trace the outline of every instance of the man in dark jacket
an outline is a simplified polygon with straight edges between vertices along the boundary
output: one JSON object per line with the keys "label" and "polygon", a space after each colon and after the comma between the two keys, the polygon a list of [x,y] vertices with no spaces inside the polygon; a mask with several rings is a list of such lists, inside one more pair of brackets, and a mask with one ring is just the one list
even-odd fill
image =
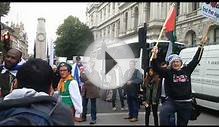
{"label": "man in dark jacket", "polygon": [[46,61],[39,59],[33,59],[29,60],[21,66],[17,73],[16,78],[14,85],[14,88],[11,93],[4,97],[4,99],[0,105],[0,125],[35,125],[33,126],[39,125],[43,126],[48,125],[74,125],[73,120],[72,113],[71,109],[61,103],[59,99],[57,100],[53,97],[49,96],[52,88],[51,84],[52,82],[52,69],[50,65]]}
{"label": "man in dark jacket", "polygon": [[141,72],[137,69],[136,69],[135,65],[137,64],[133,60],[129,62],[130,67],[131,68],[126,71],[124,77],[125,75],[125,81],[127,81],[125,85],[124,86],[125,91],[127,95],[127,99],[129,115],[127,118],[124,119],[129,119],[130,122],[134,122],[138,121],[138,113],[139,109],[138,98],[138,94],[140,89],[140,85],[143,81],[143,76]]}
{"label": "man in dark jacket", "polygon": [[22,53],[22,52],[17,49],[11,48],[13,49],[8,50],[8,51],[5,56],[4,59],[3,65],[0,66],[0,94],[1,92],[0,98],[2,98],[8,94],[9,94],[9,93],[17,72],[17,70],[19,67],[18,63],[21,61]]}
{"label": "man in dark jacket", "polygon": [[61,78],[59,73],[59,69],[58,71],[59,66],[58,69],[56,65],[52,65],[53,72],[53,76],[52,85],[54,90],[57,90],[57,87],[59,82]]}

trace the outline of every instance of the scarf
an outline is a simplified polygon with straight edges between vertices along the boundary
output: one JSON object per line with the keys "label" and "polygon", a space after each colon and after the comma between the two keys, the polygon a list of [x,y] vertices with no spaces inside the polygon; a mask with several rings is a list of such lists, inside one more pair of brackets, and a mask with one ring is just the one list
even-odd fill
{"label": "scarf", "polygon": [[3,62],[3,69],[1,73],[3,74],[8,71],[8,72],[14,76],[16,76],[16,74],[19,69],[26,61],[22,59],[21,60],[18,64],[17,62],[17,65],[9,70],[10,69],[5,68],[5,62]]}
{"label": "scarf", "polygon": [[64,92],[64,88],[65,82],[69,80],[73,80],[73,78],[71,74],[69,75],[65,78],[63,78],[65,79],[61,78],[58,84],[58,91],[63,92]]}

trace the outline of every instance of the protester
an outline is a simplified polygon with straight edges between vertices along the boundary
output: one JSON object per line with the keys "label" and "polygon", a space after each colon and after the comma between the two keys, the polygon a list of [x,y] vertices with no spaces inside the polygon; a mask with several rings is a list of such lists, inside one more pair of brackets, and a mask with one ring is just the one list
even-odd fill
{"label": "protester", "polygon": [[90,81],[90,79],[94,79],[95,77],[96,81],[99,81],[100,83],[100,78],[98,72],[94,69],[95,63],[96,62],[92,61],[90,63],[90,68],[87,70],[85,71],[87,72],[82,74],[82,78],[84,81],[84,86],[82,90],[83,106],[83,110],[82,117],[83,121],[86,121],[87,109],[88,100],[90,100],[91,104],[90,107],[91,105],[91,119],[90,124],[95,124],[96,122],[97,117],[96,114],[96,109],[97,111],[96,104],[96,99],[99,98],[99,89],[94,83]]}
{"label": "protester", "polygon": [[72,108],[73,112],[74,120],[78,122],[82,122],[81,115],[83,109],[82,104],[82,98],[79,90],[77,81],[75,80],[74,79],[71,74],[71,65],[68,64],[64,62],[60,64],[59,71],[61,78],[58,85],[58,90],[61,97],[63,103]]}
{"label": "protester", "polygon": [[121,110],[125,110],[125,107],[123,93],[123,88],[120,86],[124,85],[122,83],[123,77],[121,69],[117,63],[114,68],[113,70],[112,68],[109,74],[111,78],[110,85],[112,85],[113,88],[114,86],[112,97],[112,109],[113,111],[117,110],[116,104],[117,90],[119,95],[121,106]]}
{"label": "protester", "polygon": [[[161,81],[161,92],[160,90],[161,94],[161,98],[160,96],[161,102],[162,105],[166,100],[167,97],[165,93],[166,93],[165,90],[166,92],[165,87],[165,78],[161,77],[162,78]],[[160,65],[161,68],[167,69],[168,65],[167,62],[161,62]],[[167,84],[166,83],[166,85],[167,85]]]}
{"label": "protester", "polygon": [[[160,92],[161,95],[160,100],[161,98],[161,103],[162,105],[165,101],[166,103],[167,98],[166,93],[167,90],[165,89],[166,87],[164,86],[168,85],[165,80],[165,78],[160,77],[162,78],[161,81],[161,94]],[[175,126],[175,114],[171,114],[173,115],[170,115],[169,119],[170,123],[171,126]],[[161,68],[166,69],[168,68],[168,62],[170,61],[165,62],[167,61],[163,62],[161,62],[160,65]]]}
{"label": "protester", "polygon": [[0,96],[0,100],[5,96],[8,94],[9,94],[11,87],[15,78],[17,71],[21,64],[25,63],[24,62],[22,59],[22,52],[20,50],[12,48],[13,49],[8,50],[8,51],[5,56],[4,58],[3,65],[0,66],[0,91],[1,89],[0,94],[1,94]]}
{"label": "protester", "polygon": [[146,110],[145,117],[145,125],[148,126],[149,126],[149,118],[151,110],[152,107],[152,109],[154,120],[154,125],[157,126],[158,126],[158,107],[160,95],[160,80],[159,75],[157,75],[155,71],[150,67],[148,69],[148,72],[144,80],[144,86],[143,84],[144,94],[144,99],[143,103],[145,106],[145,112]]}
{"label": "protester", "polygon": [[78,56],[77,55],[76,60],[72,67],[72,72],[71,73],[75,80],[77,81],[80,92],[81,92],[81,91],[82,87],[81,89],[82,85],[81,87],[82,83],[80,77],[80,67],[83,66],[81,62],[81,58],[82,57]]}
{"label": "protester", "polygon": [[127,99],[128,107],[129,114],[127,118],[126,116],[125,119],[129,119],[130,122],[134,122],[138,121],[139,104],[138,103],[138,94],[140,89],[140,85],[143,81],[143,76],[141,72],[137,69],[135,68],[136,64],[134,60],[131,60],[129,63],[130,69],[128,69],[125,73],[124,77],[126,80],[127,81],[125,85],[124,86],[125,91],[127,95]]}
{"label": "protester", "polygon": [[61,78],[58,70],[59,70],[56,65],[52,65],[53,72],[53,76],[52,85],[54,90],[57,90],[58,82],[59,84],[60,78]]}
{"label": "protester", "polygon": [[[167,99],[165,103],[163,103],[163,104],[160,111],[160,124],[161,126],[166,125],[166,126],[171,125],[169,118],[171,114],[172,116],[176,111],[177,115],[177,125],[180,126],[187,126],[188,122],[189,121],[191,117],[192,105],[192,100],[191,79],[191,75],[195,68],[198,64],[200,60],[199,57],[200,53],[202,55],[203,51],[203,49],[202,51],[203,46],[199,46],[193,58],[186,66],[181,66],[183,65],[182,60],[177,54],[172,55],[172,57],[169,61],[170,68],[164,69],[166,68],[161,68],[158,66],[157,59],[157,54],[158,50],[155,46],[152,51],[154,53],[152,63],[153,69],[160,75],[165,78],[165,82],[169,85],[165,85]],[[201,45],[205,43],[207,40],[205,37],[202,41]]]}
{"label": "protester", "polygon": [[39,59],[30,59],[25,63],[21,66],[17,73],[15,82],[14,86],[15,86],[11,93],[4,97],[4,101],[0,105],[0,126],[11,125],[21,125],[44,126],[49,124],[52,125],[72,125],[74,124],[72,120],[73,119],[72,115],[72,111],[67,107],[49,95],[52,87],[51,85],[52,81],[52,69],[50,65],[46,61]]}

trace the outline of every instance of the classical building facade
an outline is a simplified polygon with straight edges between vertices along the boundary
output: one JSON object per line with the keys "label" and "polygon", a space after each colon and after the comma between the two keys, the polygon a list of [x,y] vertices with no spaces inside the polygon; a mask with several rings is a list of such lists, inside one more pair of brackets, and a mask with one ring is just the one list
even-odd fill
{"label": "classical building facade", "polygon": [[28,52],[28,41],[27,34],[24,29],[24,24],[21,22],[20,24],[16,24],[12,22],[10,26],[9,26],[5,24],[1,23],[1,35],[2,33],[1,37],[5,32],[9,32],[10,36],[10,44],[11,48],[15,48],[19,49],[22,53],[22,57],[25,59],[27,59],[29,57]]}
{"label": "classical building facade", "polygon": [[[131,41],[138,42],[138,29],[144,26],[145,22],[147,25],[147,37],[150,39],[158,39],[162,26],[166,18],[172,2],[102,2],[92,3],[88,5],[86,14],[87,16],[87,23],[86,23],[93,32],[95,40],[102,38],[109,37],[116,37],[128,43],[132,43]],[[200,2],[177,2],[177,16],[176,27],[177,41],[185,43],[188,47],[195,46],[198,44],[203,35],[204,29],[206,29],[207,24],[211,23],[214,24],[210,27],[209,34],[209,40],[210,38],[209,44],[214,44],[219,43],[219,28],[218,24],[210,21],[209,19],[202,16],[200,7],[202,3]],[[167,40],[163,33],[161,39]]]}
{"label": "classical building facade", "polygon": [[47,44],[46,37],[45,22],[46,22],[45,18],[38,18],[38,22],[37,27],[36,37],[34,49],[35,50],[34,53],[36,58],[40,58],[44,60],[47,60]]}

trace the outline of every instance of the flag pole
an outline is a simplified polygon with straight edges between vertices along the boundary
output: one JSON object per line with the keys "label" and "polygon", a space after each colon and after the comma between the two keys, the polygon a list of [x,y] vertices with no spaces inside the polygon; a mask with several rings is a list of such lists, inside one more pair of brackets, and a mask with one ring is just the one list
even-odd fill
{"label": "flag pole", "polygon": [[[206,39],[205,38],[206,38],[209,32],[209,29],[211,25],[210,23],[208,24],[207,30],[206,30],[205,35],[203,37],[201,41],[201,43],[202,45],[201,45],[201,50],[198,58],[199,61],[201,59],[201,54],[202,54],[204,48],[203,48],[206,42],[203,41],[206,41]],[[204,43],[203,42],[204,42]],[[203,43],[203,44],[202,43]]]}
{"label": "flag pole", "polygon": [[[158,38],[156,42],[155,48],[156,47],[157,47],[162,34],[164,29],[165,29],[165,25],[170,16],[172,11],[173,11],[174,8],[173,7],[175,6],[174,2],[171,6],[171,10],[169,11],[166,19],[163,25]],[[152,61],[154,54],[154,52],[153,52],[150,58],[150,61]]]}

